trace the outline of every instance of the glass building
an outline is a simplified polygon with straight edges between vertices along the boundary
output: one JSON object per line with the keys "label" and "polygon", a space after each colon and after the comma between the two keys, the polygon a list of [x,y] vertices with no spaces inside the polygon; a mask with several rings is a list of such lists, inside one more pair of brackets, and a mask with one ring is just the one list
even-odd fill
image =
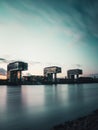
{"label": "glass building", "polygon": [[21,82],[22,72],[23,71],[27,70],[28,68],[28,64],[24,62],[20,61],[15,61],[17,62],[10,63],[8,64],[7,69],[7,78],[8,82],[13,83],[20,83]]}
{"label": "glass building", "polygon": [[49,67],[44,68],[44,77],[46,77],[48,81],[52,81],[56,82],[57,80],[57,73],[61,73],[61,67],[53,66]]}
{"label": "glass building", "polygon": [[83,71],[80,69],[72,69],[67,71],[67,75],[68,79],[75,79],[76,76],[76,80],[78,78],[80,74],[83,74]]}

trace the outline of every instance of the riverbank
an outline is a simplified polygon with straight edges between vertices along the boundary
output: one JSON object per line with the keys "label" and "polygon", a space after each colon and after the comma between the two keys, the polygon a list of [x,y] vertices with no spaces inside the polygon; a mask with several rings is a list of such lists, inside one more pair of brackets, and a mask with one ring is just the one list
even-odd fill
{"label": "riverbank", "polygon": [[80,80],[74,80],[76,81],[71,80],[68,80],[56,82],[38,82],[40,81],[32,82],[28,81],[22,82],[9,82],[6,80],[0,80],[0,85],[17,85],[15,86],[20,85],[52,85],[56,84],[54,85],[61,84],[78,84],[91,83],[98,83],[98,80],[93,80],[89,81],[91,80],[87,81],[83,80],[84,81]]}
{"label": "riverbank", "polygon": [[55,126],[50,130],[98,130],[98,110],[95,111],[88,115],[84,117],[81,117],[77,119],[70,121],[65,122],[64,124],[60,124],[56,126]]}

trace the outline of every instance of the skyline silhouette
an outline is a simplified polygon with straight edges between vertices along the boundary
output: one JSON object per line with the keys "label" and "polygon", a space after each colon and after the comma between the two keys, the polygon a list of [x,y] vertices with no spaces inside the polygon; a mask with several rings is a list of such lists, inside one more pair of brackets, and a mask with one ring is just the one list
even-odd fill
{"label": "skyline silhouette", "polygon": [[1,0],[0,3],[0,68],[6,69],[7,63],[14,60],[20,60],[25,61],[29,63],[29,69],[27,73],[43,75],[43,68],[47,66],[56,65],[62,67],[62,72],[64,73],[58,75],[61,77],[65,76],[68,69],[82,68],[85,75],[98,74],[98,69],[97,71],[98,63],[97,57],[98,43],[98,26],[97,24],[98,20],[97,15],[98,17],[98,8],[97,10],[98,0],[91,1],[93,0],[82,0],[82,2],[78,0],[60,0],[62,1],[56,0],[29,0],[27,1],[23,0],[19,0],[11,1]]}
{"label": "skyline silhouette", "polygon": [[[4,59],[3,58],[1,59],[2,62],[2,59],[4,60],[4,62],[6,62],[7,65],[6,70],[4,68],[0,68],[0,79],[7,79],[7,71],[6,70],[7,70],[9,64],[17,63],[17,62],[23,62],[24,63],[23,61],[15,61],[15,60],[12,60],[11,61],[10,60],[8,61],[8,60]],[[82,72],[82,70],[81,70],[81,72],[78,72],[82,74],[82,78],[84,76],[84,77],[93,77],[93,78],[97,78],[98,77],[98,74],[96,73],[94,74],[85,75],[84,72]],[[71,68],[70,69],[66,71],[66,75],[63,76],[61,76],[61,78],[68,78],[68,71],[72,71],[73,72],[73,70],[80,70],[79,68],[75,68],[73,69],[73,68]],[[28,69],[26,70],[26,73],[23,73],[23,72],[25,72],[24,70],[22,73],[23,76],[34,76],[34,73],[28,73],[28,71],[30,66],[28,66]],[[43,68],[43,72],[42,72],[43,74],[42,75],[38,74],[37,75],[35,74],[35,76],[44,76],[44,73],[46,73],[44,72],[45,68],[53,68],[57,66],[46,66],[45,68]],[[62,73],[64,73],[64,72],[62,72],[62,67],[60,67],[61,68],[61,72],[60,73],[61,73],[61,75],[62,75]],[[49,74],[51,69],[49,70]],[[80,67],[79,65],[76,66]],[[35,63],[37,63],[36,61]],[[56,74],[54,73],[54,74]],[[34,63],[34,62],[33,62]],[[28,64],[28,63],[27,63]],[[29,63],[30,64],[30,63]],[[82,68],[81,68],[82,69]],[[74,74],[74,73],[73,73]],[[60,77],[59,78],[60,78]]]}

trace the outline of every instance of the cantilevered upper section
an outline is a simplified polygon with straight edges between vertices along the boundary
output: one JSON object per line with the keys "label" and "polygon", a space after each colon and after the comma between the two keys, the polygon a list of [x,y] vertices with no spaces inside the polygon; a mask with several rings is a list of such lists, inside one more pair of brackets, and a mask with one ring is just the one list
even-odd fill
{"label": "cantilevered upper section", "polygon": [[29,69],[28,68],[28,64],[24,62],[20,61],[16,61],[16,62],[9,63],[7,67],[7,79],[9,83],[14,84],[12,83],[17,84],[21,84],[22,78],[22,71]]}
{"label": "cantilevered upper section", "polygon": [[44,77],[48,78],[47,79],[47,81],[54,82],[56,83],[57,81],[57,73],[61,73],[61,67],[53,66],[49,67],[44,68]]}
{"label": "cantilevered upper section", "polygon": [[81,69],[70,69],[72,70],[68,70],[67,73],[67,77],[70,79],[74,79],[75,74],[76,75],[78,79],[78,77],[79,75],[84,73],[83,72]]}
{"label": "cantilevered upper section", "polygon": [[44,75],[54,73],[61,73],[61,67],[53,66],[49,67],[44,68]]}
{"label": "cantilevered upper section", "polygon": [[7,67],[7,71],[19,71],[17,70],[22,71],[29,69],[28,68],[28,64],[24,62],[20,61],[16,61],[16,62],[9,63]]}
{"label": "cantilevered upper section", "polygon": [[67,73],[70,74],[76,75],[77,74],[82,74],[83,73],[81,69],[70,69],[72,70],[68,70]]}

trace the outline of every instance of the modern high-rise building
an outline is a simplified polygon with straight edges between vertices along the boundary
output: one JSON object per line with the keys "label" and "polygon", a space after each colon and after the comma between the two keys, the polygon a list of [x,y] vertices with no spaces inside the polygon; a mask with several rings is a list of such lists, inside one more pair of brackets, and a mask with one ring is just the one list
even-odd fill
{"label": "modern high-rise building", "polygon": [[24,71],[28,69],[28,64],[24,62],[20,61],[16,61],[16,62],[9,63],[7,67],[7,79],[9,83],[20,83],[21,81],[22,75],[22,71]]}
{"label": "modern high-rise building", "polygon": [[49,67],[44,68],[44,77],[46,77],[48,81],[51,81],[54,82],[52,81],[56,82],[57,80],[57,73],[61,73],[61,67],[53,66]]}
{"label": "modern high-rise building", "polygon": [[72,69],[67,71],[67,75],[68,79],[76,79],[80,76],[79,75],[83,74],[83,71],[80,69]]}

